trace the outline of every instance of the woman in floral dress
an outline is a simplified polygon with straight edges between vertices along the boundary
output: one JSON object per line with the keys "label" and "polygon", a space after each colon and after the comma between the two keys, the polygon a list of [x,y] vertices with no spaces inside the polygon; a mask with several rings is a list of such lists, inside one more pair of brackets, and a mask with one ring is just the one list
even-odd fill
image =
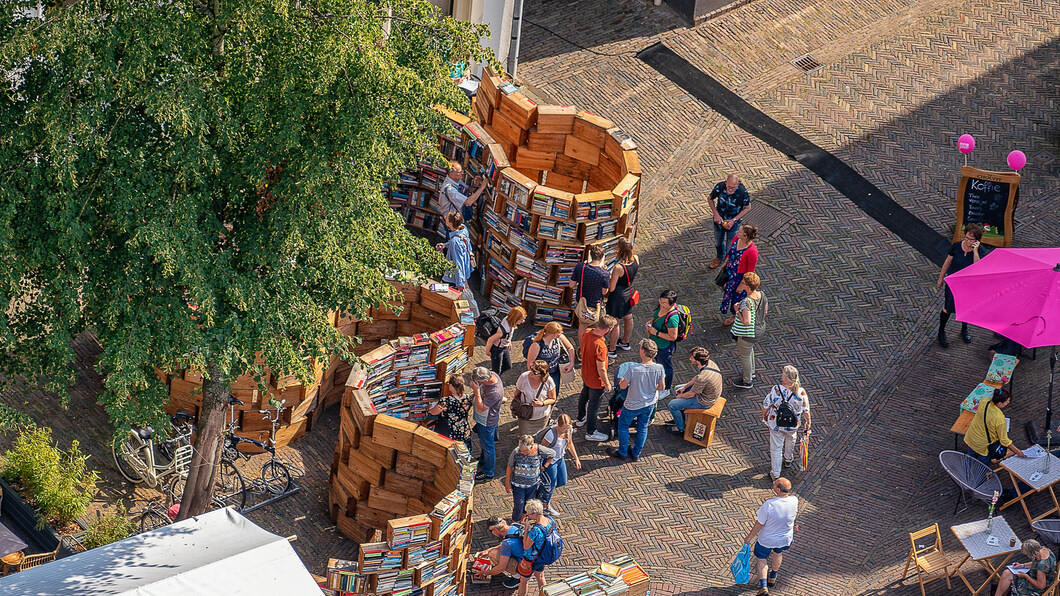
{"label": "woman in floral dress", "polygon": [[471,399],[466,395],[464,380],[461,375],[452,375],[448,382],[450,395],[443,398],[428,410],[430,414],[440,416],[434,429],[437,433],[456,441],[464,442],[470,448],[468,441],[470,430],[468,419],[468,415],[472,407]]}
{"label": "woman in floral dress", "polygon": [[726,318],[724,324],[731,325],[734,320],[734,314],[733,305],[746,298],[746,292],[738,292],[737,289],[742,281],[744,274],[755,270],[758,258],[758,249],[753,241],[757,233],[757,228],[750,225],[742,225],[728,252],[725,266],[729,276],[728,280],[724,287],[724,293],[719,312]]}

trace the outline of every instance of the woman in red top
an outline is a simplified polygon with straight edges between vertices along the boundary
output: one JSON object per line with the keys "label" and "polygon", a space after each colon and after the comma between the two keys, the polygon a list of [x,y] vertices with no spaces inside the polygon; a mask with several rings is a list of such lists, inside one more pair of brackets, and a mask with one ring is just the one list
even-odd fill
{"label": "woman in red top", "polygon": [[753,241],[757,233],[757,228],[750,225],[742,225],[727,255],[726,267],[729,275],[728,281],[724,287],[724,293],[720,308],[721,315],[729,317],[723,323],[730,326],[734,321],[733,306],[746,297],[746,292],[736,292],[745,273],[754,272],[758,258],[758,249]]}

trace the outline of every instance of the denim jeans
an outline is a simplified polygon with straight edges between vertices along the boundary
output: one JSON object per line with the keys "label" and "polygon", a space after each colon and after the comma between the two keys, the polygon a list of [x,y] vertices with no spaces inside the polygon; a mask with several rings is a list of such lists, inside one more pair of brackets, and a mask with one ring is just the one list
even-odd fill
{"label": "denim jeans", "polygon": [[512,520],[521,520],[524,513],[524,507],[527,500],[536,498],[540,487],[540,481],[532,486],[525,488],[512,485],[513,505]]}
{"label": "denim jeans", "polygon": [[587,435],[597,432],[597,421],[601,398],[604,392],[604,388],[592,388],[583,384],[578,403],[578,420],[586,419],[585,431]]}
{"label": "denim jeans", "polygon": [[545,506],[549,505],[551,501],[552,495],[556,488],[564,486],[567,482],[568,477],[565,459],[559,458],[545,469],[545,474],[549,477],[548,485],[542,484],[537,497],[542,501]]}
{"label": "denim jeans", "polygon": [[660,347],[654,360],[663,366],[665,374],[666,389],[671,389],[674,373],[672,358],[673,352],[676,345],[676,342],[670,342],[669,346],[665,348]]}
{"label": "denim jeans", "polygon": [[491,370],[499,376],[511,369],[511,361],[510,346],[501,348],[495,345],[490,348]]}
{"label": "denim jeans", "polygon": [[[618,454],[625,456],[639,457],[645,444],[650,420],[655,408],[655,404],[634,411],[624,407],[618,419],[618,427],[617,431],[619,442]],[[629,446],[629,428],[635,419],[637,427],[637,438],[630,452]]]}
{"label": "denim jeans", "polygon": [[718,259],[724,259],[727,252],[740,227],[740,220],[736,220],[731,229],[727,230],[721,224],[713,223],[714,228],[716,255]]}
{"label": "denim jeans", "polygon": [[685,426],[685,421],[683,411],[689,409],[700,409],[702,406],[696,397],[690,398],[674,398],[669,402],[668,407],[673,417],[674,422],[677,429],[683,431]]}
{"label": "denim jeans", "polygon": [[481,424],[476,426],[476,433],[479,438],[481,449],[481,453],[479,461],[479,465],[483,473],[490,478],[494,477],[496,458],[495,443],[497,436],[497,426],[486,426]]}

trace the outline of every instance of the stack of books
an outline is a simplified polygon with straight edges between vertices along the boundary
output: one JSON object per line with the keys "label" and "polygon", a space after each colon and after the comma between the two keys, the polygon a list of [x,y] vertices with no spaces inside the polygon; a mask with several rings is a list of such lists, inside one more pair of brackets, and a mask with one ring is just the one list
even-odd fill
{"label": "stack of books", "polygon": [[573,316],[571,310],[563,307],[555,308],[540,306],[536,309],[535,316],[535,325],[543,325],[549,322],[556,321],[567,327],[571,325]]}
{"label": "stack of books", "polygon": [[358,596],[369,593],[368,576],[358,572],[358,566],[357,562],[338,559],[329,559],[326,574],[326,582],[328,593],[333,596]]}
{"label": "stack of books", "polygon": [[539,236],[567,242],[573,242],[577,241],[577,224],[551,219],[541,218],[539,223],[538,232]]}
{"label": "stack of books", "polygon": [[414,517],[388,521],[388,537],[391,548],[396,549],[427,543],[430,538],[432,524],[429,518],[425,516],[412,516]]}
{"label": "stack of books", "polygon": [[408,567],[417,567],[424,563],[434,563],[440,555],[442,547],[442,540],[437,540],[421,545],[410,547],[408,553]]}
{"label": "stack of books", "polygon": [[430,340],[428,335],[423,333],[410,336],[400,337],[390,342],[391,345],[395,350],[392,367],[396,369],[425,364],[428,362],[430,355]]}
{"label": "stack of books", "polygon": [[563,289],[534,281],[529,281],[526,286],[524,297],[526,301],[558,307],[561,303],[563,295]]}
{"label": "stack of books", "polygon": [[575,265],[582,260],[584,249],[576,246],[556,245],[551,244],[547,246],[545,253],[545,262],[549,264],[566,264]]}
{"label": "stack of books", "polygon": [[431,340],[435,347],[435,362],[443,360],[461,348],[463,343],[465,332],[465,327],[460,324],[454,324],[449,327],[440,331],[431,334]]}
{"label": "stack of books", "polygon": [[502,236],[507,236],[509,227],[501,218],[499,215],[490,209],[485,209],[483,212],[483,218],[487,226],[494,230]]}
{"label": "stack of books", "polygon": [[466,498],[465,494],[458,490],[452,492],[440,501],[432,512],[431,517],[437,519],[437,523],[438,529],[435,535],[439,538],[445,536],[453,525],[459,518],[463,502]]}
{"label": "stack of books", "polygon": [[497,259],[493,256],[490,256],[487,268],[487,275],[492,278],[500,282],[505,288],[511,288],[515,281],[515,276],[508,266]]}
{"label": "stack of books", "polygon": [[[506,263],[510,262],[513,252],[511,247],[494,233],[490,232],[486,237],[486,246],[488,251],[493,255],[498,256],[500,260]],[[518,230],[518,228],[512,228],[512,230]]]}
{"label": "stack of books", "polygon": [[530,232],[533,222],[533,216],[528,212],[518,207],[512,203],[505,204],[505,218],[513,225],[520,228],[526,232]]}
{"label": "stack of books", "polygon": [[516,273],[537,281],[543,283],[547,283],[551,272],[551,267],[544,263],[537,261],[531,256],[524,255],[523,253],[517,253],[515,265],[514,269]]}
{"label": "stack of books", "polygon": [[532,236],[523,231],[522,228],[510,227],[509,240],[515,248],[532,256],[536,256],[540,246],[540,242]]}
{"label": "stack of books", "polygon": [[375,589],[375,593],[380,594],[394,593],[412,588],[413,584],[414,569],[398,569],[391,571],[383,571],[378,574]]}
{"label": "stack of books", "polygon": [[367,574],[387,570],[398,569],[402,567],[403,559],[403,550],[391,550],[386,542],[378,542],[376,543],[365,543],[360,546],[360,556],[358,564],[361,573]]}
{"label": "stack of books", "polygon": [[514,307],[521,305],[521,299],[511,292],[508,291],[499,285],[494,284],[489,295],[490,304],[499,308],[505,311],[509,310]]}

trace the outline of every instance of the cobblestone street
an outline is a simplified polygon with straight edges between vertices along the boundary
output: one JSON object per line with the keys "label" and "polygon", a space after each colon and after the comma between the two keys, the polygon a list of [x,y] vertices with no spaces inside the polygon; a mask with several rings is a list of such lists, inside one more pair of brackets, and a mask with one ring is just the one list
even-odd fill
{"label": "cobblestone street", "polygon": [[[675,382],[685,382],[695,373],[686,356],[693,345],[709,347],[727,379],[737,371],[736,347],[717,317],[720,297],[707,264],[715,255],[707,194],[730,172],[740,175],[754,202],[746,222],[759,226],[759,272],[770,303],[769,336],[756,350],[759,385],[752,391],[725,390],[728,401],[710,449],[697,448],[662,431],[670,413],[661,407],[640,462],[618,465],[599,445],[576,439],[584,465],[554,497],[565,542],[563,557],[548,576],[562,577],[627,552],[651,575],[652,596],[753,594],[752,586],[734,586],[728,568],[761,502],[770,497],[766,432],[759,419],[759,402],[786,363],[796,365],[811,400],[814,420],[809,470],[790,474],[801,503],[798,532],[773,595],[920,594],[915,577],[899,582],[912,531],[939,522],[951,558],[962,552],[949,527],[986,516],[981,502],[954,517],[955,486],[938,464],[938,451],[953,448],[952,425],[962,398],[980,382],[990,360],[991,332],[972,328],[973,344],[963,344],[952,321],[948,351],[933,343],[942,299],[934,284],[939,269],[813,173],[709,109],[636,57],[637,52],[659,41],[768,115],[841,159],[942,235],[951,236],[961,157],[955,146],[958,134],[969,132],[979,141],[970,165],[1002,171],[1008,151],[1021,148],[1028,156],[1014,230],[1017,247],[1055,246],[1060,238],[1060,150],[1060,3],[1033,0],[757,0],[692,29],[667,8],[638,0],[528,1],[518,78],[542,99],[578,106],[609,118],[637,141],[645,179],[636,249],[642,265],[636,284],[648,304],[666,287],[692,309],[696,332],[677,349]],[[328,557],[356,557],[356,545],[337,534],[327,516],[327,479],[339,421],[334,407],[283,455],[306,469],[302,492],[248,516],[268,530],[299,537],[294,546],[312,572],[320,573]],[[111,431],[94,399],[101,382],[87,367],[99,347],[84,342],[81,377],[66,412],[46,393],[1,397],[54,429],[59,441],[77,438],[105,479],[101,502],[123,498],[134,512],[158,494],[123,484],[105,447]],[[1018,366],[1011,416],[1014,441],[1023,446],[1023,423],[1042,418],[1048,390],[1048,348]],[[511,498],[498,480],[475,491],[475,520],[511,513]],[[497,453],[502,463],[515,444],[515,424],[504,410]],[[1002,513],[1021,538],[1033,537],[1021,511],[1014,507]],[[804,75],[789,62],[808,52],[824,67]],[[564,386],[559,411],[575,414],[578,386]],[[966,588],[955,578],[952,590],[934,581],[928,594],[961,594]],[[516,368],[503,377],[508,385],[526,368],[519,349],[512,350]],[[649,309],[643,304],[634,310],[638,341]],[[484,524],[476,524],[476,545],[493,546]],[[510,593],[494,584],[468,593]]]}

